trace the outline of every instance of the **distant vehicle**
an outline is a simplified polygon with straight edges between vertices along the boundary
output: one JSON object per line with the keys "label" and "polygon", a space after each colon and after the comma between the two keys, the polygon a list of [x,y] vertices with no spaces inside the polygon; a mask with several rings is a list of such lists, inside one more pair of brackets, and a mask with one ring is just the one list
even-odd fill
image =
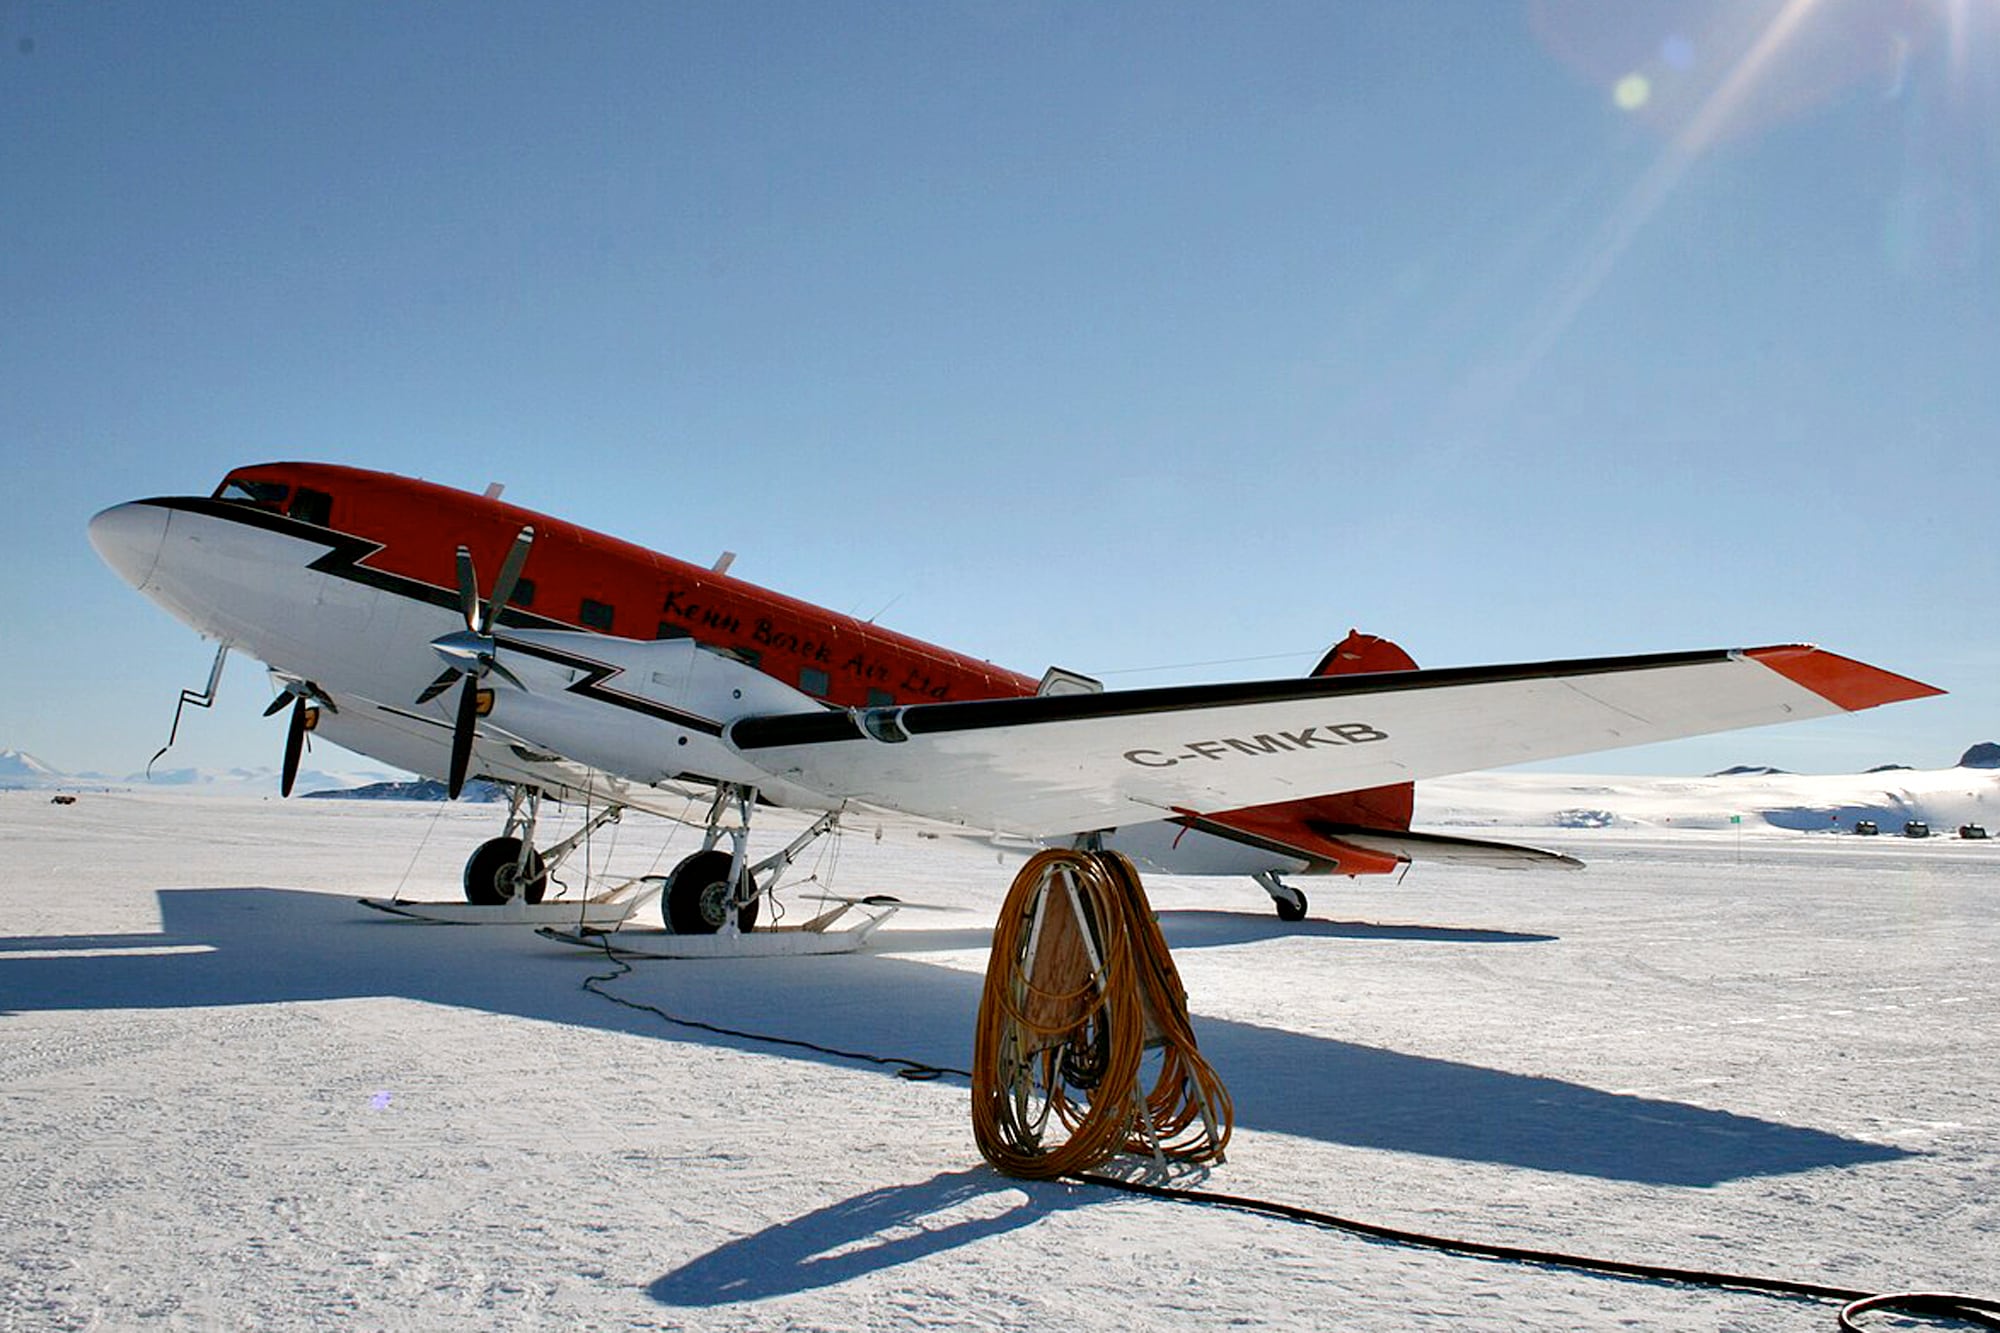
{"label": "distant vehicle", "polygon": [[1927,838],[1931,836],[1931,832],[1927,822],[1912,820],[1905,823],[1903,833],[1906,838]]}
{"label": "distant vehicle", "polygon": [[1853,830],[1856,835],[1863,836],[1877,836],[1880,831],[1875,821],[1869,820],[1857,820]]}
{"label": "distant vehicle", "polygon": [[1961,839],[1970,840],[1986,840],[1989,836],[1988,831],[1981,825],[1973,823],[1960,826],[1958,834]]}

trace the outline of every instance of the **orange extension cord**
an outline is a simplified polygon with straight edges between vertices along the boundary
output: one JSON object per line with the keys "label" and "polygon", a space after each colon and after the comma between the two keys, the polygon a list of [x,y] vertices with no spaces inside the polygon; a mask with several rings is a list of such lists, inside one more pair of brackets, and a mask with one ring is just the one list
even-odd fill
{"label": "orange extension cord", "polygon": [[[1047,850],[1033,857],[1015,878],[997,923],[976,1026],[972,1083],[974,1136],[985,1160],[1010,1176],[1045,1179],[1096,1169],[1123,1151],[1192,1162],[1220,1161],[1234,1120],[1229,1094],[1199,1052],[1188,1018],[1184,988],[1133,866],[1118,853]],[[1143,1099],[1137,1091],[1149,1052],[1158,1052],[1157,1073]]]}

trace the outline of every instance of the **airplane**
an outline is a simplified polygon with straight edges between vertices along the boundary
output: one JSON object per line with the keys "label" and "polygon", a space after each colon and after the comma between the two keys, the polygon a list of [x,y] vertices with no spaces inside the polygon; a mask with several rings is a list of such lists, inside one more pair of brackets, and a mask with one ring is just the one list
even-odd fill
{"label": "airplane", "polygon": [[[469,903],[539,902],[554,862],[579,840],[538,850],[533,834],[543,798],[600,808],[579,837],[628,808],[676,819],[707,796],[704,845],[665,878],[663,923],[682,935],[751,931],[770,877],[844,816],[878,815],[1030,846],[1092,843],[1160,873],[1252,877],[1287,922],[1303,920],[1309,903],[1289,877],[1392,874],[1421,859],[1504,868],[1580,866],[1557,852],[1411,829],[1415,782],[1432,777],[1873,707],[1944,691],[1812,646],[1799,644],[1424,670],[1388,639],[1351,631],[1305,677],[1116,690],[1059,667],[1033,678],[731,577],[728,554],[707,568],[502,501],[497,484],[480,494],[382,472],[311,461],[237,467],[211,493],[114,504],[89,520],[89,540],[118,576],[219,647],[208,698],[232,649],[265,663],[279,689],[267,715],[289,709],[282,787],[289,796],[307,734],[446,784],[455,800],[471,776],[495,781],[511,793],[505,826],[467,859],[463,886]],[[819,816],[786,852],[751,867],[743,845],[755,809],[768,804]]]}

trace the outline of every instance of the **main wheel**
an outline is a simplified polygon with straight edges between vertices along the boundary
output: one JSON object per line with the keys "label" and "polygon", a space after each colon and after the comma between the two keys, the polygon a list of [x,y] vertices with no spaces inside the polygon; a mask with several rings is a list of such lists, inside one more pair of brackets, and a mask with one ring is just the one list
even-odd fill
{"label": "main wheel", "polygon": [[528,849],[525,869],[521,865],[522,841],[518,838],[506,836],[491,839],[475,850],[465,866],[463,882],[466,901],[478,905],[498,905],[520,897],[531,904],[541,902],[547,883],[547,875],[542,857],[532,848]]}
{"label": "main wheel", "polygon": [[1286,885],[1286,896],[1275,896],[1274,901],[1277,914],[1281,921],[1292,923],[1301,921],[1306,917],[1308,904],[1305,893]]}
{"label": "main wheel", "polygon": [[[726,921],[730,895],[729,874],[733,859],[731,853],[716,849],[686,857],[671,873],[663,898],[663,920],[674,933],[688,935],[716,933]],[[758,902],[754,897],[738,906],[738,929],[746,932],[753,928],[758,914]],[[738,879],[739,887],[748,888],[750,881],[747,869]]]}

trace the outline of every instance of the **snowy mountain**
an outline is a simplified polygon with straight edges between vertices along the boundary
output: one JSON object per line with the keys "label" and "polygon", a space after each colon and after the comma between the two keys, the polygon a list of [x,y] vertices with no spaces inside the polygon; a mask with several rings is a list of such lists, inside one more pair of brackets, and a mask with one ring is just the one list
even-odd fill
{"label": "snowy mountain", "polygon": [[2000,769],[2000,743],[1986,741],[1974,745],[1968,749],[1959,761],[1959,766],[1965,768]]}
{"label": "snowy mountain", "polygon": [[49,780],[60,780],[61,775],[49,766],[24,751],[13,749],[0,750],[0,786],[38,786]]}
{"label": "snowy mountain", "polygon": [[[219,770],[189,767],[154,770],[150,776],[143,771],[116,778],[93,772],[65,772],[19,749],[0,750],[0,789],[37,790],[92,788],[173,789],[191,793],[239,796],[278,795],[281,774],[274,768],[237,768]],[[380,770],[344,774],[305,769],[297,777],[296,791],[305,792],[322,789],[344,790],[364,785],[398,780],[402,775]]]}
{"label": "snowy mountain", "polygon": [[[138,790],[172,788],[201,794],[240,796],[279,795],[282,774],[277,769],[268,767],[240,768],[224,770],[197,768],[156,769],[149,776],[143,772],[128,775],[122,782]],[[398,775],[381,771],[347,774],[302,769],[296,777],[295,792],[302,794],[326,790],[341,791],[369,784],[396,781]]]}
{"label": "snowy mountain", "polygon": [[[449,799],[446,783],[431,779],[412,779],[397,781],[383,781],[354,786],[304,791],[304,797],[376,801],[417,801],[440,802]],[[488,803],[506,801],[507,794],[504,788],[494,783],[476,779],[466,782],[459,799],[466,803]]]}

